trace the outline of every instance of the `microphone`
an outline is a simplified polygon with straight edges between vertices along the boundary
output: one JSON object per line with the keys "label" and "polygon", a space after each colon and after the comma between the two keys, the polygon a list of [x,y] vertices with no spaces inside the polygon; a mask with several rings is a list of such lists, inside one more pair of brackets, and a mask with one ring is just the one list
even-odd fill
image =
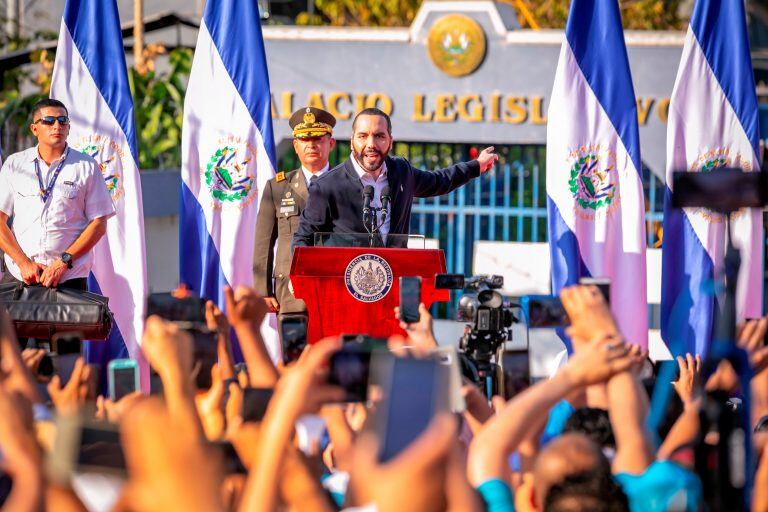
{"label": "microphone", "polygon": [[364,187],[362,195],[363,195],[363,222],[366,227],[369,225],[371,216],[371,201],[373,200],[374,192],[374,186],[368,185]]}
{"label": "microphone", "polygon": [[391,199],[390,194],[390,187],[387,185],[385,185],[381,192],[381,209],[382,217],[381,221],[384,222],[388,214]]}

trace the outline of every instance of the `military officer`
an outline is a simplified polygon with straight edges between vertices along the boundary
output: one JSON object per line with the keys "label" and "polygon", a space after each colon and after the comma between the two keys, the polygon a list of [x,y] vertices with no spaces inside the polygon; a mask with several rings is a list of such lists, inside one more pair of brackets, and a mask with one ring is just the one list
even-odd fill
{"label": "military officer", "polygon": [[[293,131],[293,147],[301,163],[301,168],[286,172],[280,172],[266,184],[262,197],[257,218],[253,268],[255,289],[265,300],[272,311],[279,313],[280,320],[286,315],[306,315],[306,307],[303,301],[295,298],[289,285],[289,276],[292,257],[291,244],[294,233],[298,227],[300,215],[306,204],[310,184],[329,169],[329,155],[335,144],[332,133],[336,120],[331,114],[319,108],[305,107],[294,112],[288,122]],[[275,257],[274,247],[277,242],[277,253]]]}

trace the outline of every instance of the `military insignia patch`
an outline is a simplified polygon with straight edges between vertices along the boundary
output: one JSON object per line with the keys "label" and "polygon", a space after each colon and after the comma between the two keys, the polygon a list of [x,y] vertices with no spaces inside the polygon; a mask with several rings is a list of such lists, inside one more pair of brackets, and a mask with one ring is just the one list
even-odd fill
{"label": "military insignia patch", "polygon": [[382,258],[373,254],[363,254],[350,261],[345,272],[345,283],[350,294],[360,302],[376,302],[385,297],[391,289],[393,280],[393,274],[390,265]]}
{"label": "military insignia patch", "polygon": [[284,180],[285,180],[285,172],[278,172],[275,177],[275,181],[279,183],[280,182]]}

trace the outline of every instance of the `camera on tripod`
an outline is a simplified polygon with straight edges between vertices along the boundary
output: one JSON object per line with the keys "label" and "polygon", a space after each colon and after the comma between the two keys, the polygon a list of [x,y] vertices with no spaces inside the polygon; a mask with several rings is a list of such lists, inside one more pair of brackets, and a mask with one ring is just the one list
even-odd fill
{"label": "camera on tripod", "polygon": [[467,323],[467,328],[459,344],[463,374],[490,396],[498,394],[499,372],[496,355],[505,342],[511,339],[511,326],[517,320],[512,312],[512,308],[499,291],[504,285],[503,276],[478,275],[466,278],[459,274],[438,274],[435,279],[435,287],[439,289],[459,289],[463,290],[457,309],[457,320]]}

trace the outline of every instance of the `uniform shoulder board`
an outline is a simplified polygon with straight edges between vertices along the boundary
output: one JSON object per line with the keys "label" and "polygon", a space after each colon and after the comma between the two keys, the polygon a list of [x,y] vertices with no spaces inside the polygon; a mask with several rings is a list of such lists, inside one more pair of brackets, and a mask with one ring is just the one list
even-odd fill
{"label": "uniform shoulder board", "polygon": [[285,172],[278,172],[275,177],[275,181],[278,183],[286,179]]}

